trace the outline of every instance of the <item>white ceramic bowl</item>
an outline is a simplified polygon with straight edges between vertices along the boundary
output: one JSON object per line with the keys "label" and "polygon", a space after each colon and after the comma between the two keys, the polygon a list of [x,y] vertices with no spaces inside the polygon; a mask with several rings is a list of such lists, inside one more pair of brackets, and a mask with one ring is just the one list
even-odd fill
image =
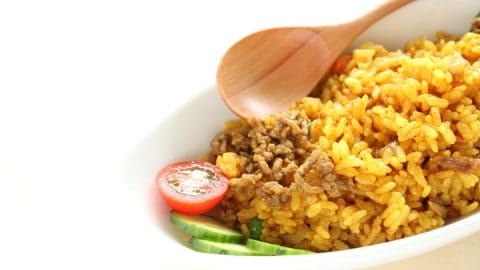
{"label": "white ceramic bowl", "polygon": [[[139,212],[145,209],[142,221],[151,233],[150,249],[158,250],[158,255],[164,262],[175,261],[170,267],[193,269],[247,269],[253,266],[257,268],[288,269],[321,269],[328,266],[332,269],[364,268],[414,256],[442,246],[472,234],[480,229],[480,214],[474,214],[438,229],[415,236],[386,243],[343,251],[329,252],[303,256],[255,257],[214,255],[200,253],[192,250],[185,244],[187,237],[168,222],[168,209],[152,189],[155,173],[163,166],[174,161],[195,159],[208,152],[210,139],[222,129],[223,122],[236,117],[224,105],[215,88],[210,86],[196,96],[190,98],[145,138],[130,154],[124,165],[123,174],[137,201],[145,207],[140,207]],[[480,8],[480,2],[471,0],[453,1],[433,1],[422,0],[409,5],[379,22],[361,36],[354,45],[367,41],[371,41],[383,44],[389,49],[402,48],[404,43],[421,35],[433,38],[437,30],[460,35],[469,29],[471,20]]]}

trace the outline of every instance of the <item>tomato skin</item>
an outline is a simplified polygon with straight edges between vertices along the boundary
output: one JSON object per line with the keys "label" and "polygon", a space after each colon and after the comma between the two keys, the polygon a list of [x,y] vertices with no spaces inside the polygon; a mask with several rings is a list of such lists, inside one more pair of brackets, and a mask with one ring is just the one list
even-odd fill
{"label": "tomato skin", "polygon": [[[207,162],[199,161],[184,161],[174,163],[167,166],[159,171],[156,178],[157,187],[161,196],[168,205],[175,210],[187,214],[202,214],[212,209],[225,197],[228,187],[228,179],[217,167]],[[178,187],[185,187],[186,192]],[[195,191],[201,189],[201,192],[196,193]]]}
{"label": "tomato skin", "polygon": [[352,58],[352,55],[341,55],[335,62],[332,66],[330,71],[331,71],[332,74],[341,74],[345,69]]}

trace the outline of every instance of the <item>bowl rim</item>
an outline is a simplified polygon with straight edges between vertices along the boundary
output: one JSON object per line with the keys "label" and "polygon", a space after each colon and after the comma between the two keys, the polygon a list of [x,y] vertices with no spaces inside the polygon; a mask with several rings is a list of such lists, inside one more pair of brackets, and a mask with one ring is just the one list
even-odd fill
{"label": "bowl rim", "polygon": [[[312,266],[312,268],[323,266],[335,267],[335,269],[348,269],[353,265],[359,265],[358,269],[377,266],[415,256],[420,255],[455,242],[480,231],[480,210],[468,215],[460,218],[435,229],[418,234],[395,240],[368,246],[336,251],[320,252],[313,254],[298,256],[239,256],[210,254],[198,252],[186,247],[184,248],[192,252],[187,253],[195,262],[194,266],[204,265],[210,269],[223,269],[226,264],[231,265],[241,265],[242,267],[248,264],[257,267],[264,264],[267,268],[272,266],[272,258],[275,257],[275,265],[287,267],[294,267],[299,264]],[[189,98],[189,101],[193,101],[198,98],[204,97],[216,89],[214,85],[210,85]],[[188,102],[173,110],[166,118],[162,119],[157,126],[161,126],[172,117],[178,113],[182,112],[184,107],[188,106]],[[211,97],[221,99],[219,96],[211,95]]]}
{"label": "bowl rim", "polygon": [[[274,266],[281,269],[290,269],[301,265],[303,269],[316,269],[320,266],[329,266],[335,269],[349,269],[353,267],[357,269],[377,266],[420,255],[458,241],[480,231],[480,214],[478,210],[476,212],[438,228],[425,232],[400,239],[368,246],[338,251],[331,251],[300,256],[233,256],[201,253],[184,247],[181,253],[190,259],[182,261],[187,265],[197,268],[202,267],[209,269],[225,269],[226,265],[233,268],[244,268],[249,265],[257,268]],[[217,88],[214,84],[208,84],[207,87],[200,86],[198,91],[181,104],[165,115],[160,120],[152,129],[155,129],[163,125],[170,119],[180,113],[188,103],[206,95],[210,91]],[[167,236],[169,231],[161,230]],[[469,6],[475,4],[470,2]],[[219,95],[215,98],[221,99]],[[433,0],[427,3],[432,4]]]}

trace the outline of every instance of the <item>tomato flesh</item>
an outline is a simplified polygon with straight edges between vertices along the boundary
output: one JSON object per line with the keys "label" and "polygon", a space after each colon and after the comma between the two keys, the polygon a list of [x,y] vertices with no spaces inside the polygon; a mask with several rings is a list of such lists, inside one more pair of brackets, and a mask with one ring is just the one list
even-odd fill
{"label": "tomato flesh", "polygon": [[171,164],[160,170],[156,177],[157,185],[161,196],[170,207],[177,211],[188,214],[199,214],[204,213],[213,208],[223,199],[226,194],[228,187],[228,179],[217,167],[207,162],[197,161],[184,161]]}

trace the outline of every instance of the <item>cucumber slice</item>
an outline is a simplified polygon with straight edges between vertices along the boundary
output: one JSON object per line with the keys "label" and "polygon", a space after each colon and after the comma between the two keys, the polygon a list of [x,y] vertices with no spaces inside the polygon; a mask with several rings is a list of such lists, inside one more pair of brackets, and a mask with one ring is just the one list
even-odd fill
{"label": "cucumber slice", "polygon": [[261,253],[253,250],[249,249],[244,245],[233,243],[224,243],[216,242],[198,238],[196,237],[192,237],[189,242],[195,250],[206,253],[218,254],[233,255],[262,255]]}
{"label": "cucumber slice", "polygon": [[208,216],[204,215],[188,215],[173,211],[170,211],[170,221],[179,228],[199,238],[218,242],[235,243],[242,243],[245,237],[239,232],[229,228],[212,218]]}
{"label": "cucumber slice", "polygon": [[293,255],[308,254],[312,254],[313,252],[305,250],[292,248],[264,242],[252,239],[248,239],[246,243],[247,248],[257,251],[262,253],[262,255]]}

